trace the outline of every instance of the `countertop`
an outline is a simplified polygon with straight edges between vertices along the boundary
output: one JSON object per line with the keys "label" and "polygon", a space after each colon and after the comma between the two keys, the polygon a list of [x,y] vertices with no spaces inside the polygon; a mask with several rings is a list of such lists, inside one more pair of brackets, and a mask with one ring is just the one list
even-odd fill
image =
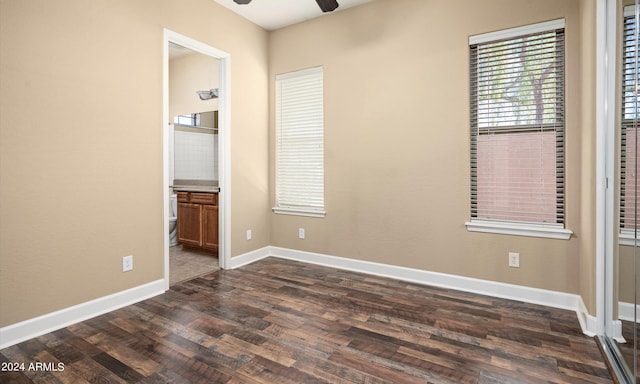
{"label": "countertop", "polygon": [[215,193],[219,193],[219,187],[196,186],[182,185],[174,185],[170,187],[176,192],[198,192]]}

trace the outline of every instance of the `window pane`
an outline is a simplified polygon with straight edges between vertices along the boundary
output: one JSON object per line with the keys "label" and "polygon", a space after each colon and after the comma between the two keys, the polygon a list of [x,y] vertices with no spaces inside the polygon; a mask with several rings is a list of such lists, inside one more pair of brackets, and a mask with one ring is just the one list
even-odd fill
{"label": "window pane", "polygon": [[634,119],[638,116],[637,111],[638,106],[635,89],[636,89],[636,77],[638,76],[635,57],[636,55],[635,28],[635,17],[627,17],[625,20],[624,45],[623,58],[623,119],[629,120]]}
{"label": "window pane", "polygon": [[624,20],[624,34],[622,69],[622,83],[621,134],[620,211],[620,228],[625,229],[635,229],[636,191],[636,182],[637,178],[636,161],[637,152],[636,145],[638,131],[634,120],[638,118],[638,109],[640,105],[636,89],[637,78],[639,76],[635,58],[636,50],[635,16],[626,16]]}
{"label": "window pane", "polygon": [[638,132],[638,128],[627,128],[625,133],[626,139],[626,143],[623,162],[624,161],[625,166],[621,191],[621,227],[627,229],[635,229],[636,191],[636,179],[636,157],[637,153],[636,144]]}
{"label": "window pane", "polygon": [[532,132],[530,133],[515,133],[480,135],[478,139],[477,160],[478,164],[477,179],[477,218],[482,219],[556,223],[556,182],[555,149],[556,137],[555,132]]}
{"label": "window pane", "polygon": [[555,31],[540,35],[527,36],[516,39],[478,46],[478,127],[485,127],[543,124],[556,124],[557,114],[556,107],[561,96],[556,90],[558,79],[556,75],[558,63],[555,55],[557,41]]}

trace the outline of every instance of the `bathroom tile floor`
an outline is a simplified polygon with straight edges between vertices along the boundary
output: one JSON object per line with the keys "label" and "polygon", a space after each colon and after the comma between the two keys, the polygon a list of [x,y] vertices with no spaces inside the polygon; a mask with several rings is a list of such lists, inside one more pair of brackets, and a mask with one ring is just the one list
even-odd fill
{"label": "bathroom tile floor", "polygon": [[218,259],[216,256],[183,250],[181,245],[170,247],[170,285],[172,286],[180,282],[220,269]]}

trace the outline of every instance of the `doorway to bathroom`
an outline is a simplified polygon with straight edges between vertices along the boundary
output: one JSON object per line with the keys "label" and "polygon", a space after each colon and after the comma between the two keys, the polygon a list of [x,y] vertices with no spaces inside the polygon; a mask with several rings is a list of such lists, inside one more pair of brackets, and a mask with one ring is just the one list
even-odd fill
{"label": "doorway to bathroom", "polygon": [[165,227],[164,246],[164,275],[167,289],[172,285],[225,267],[229,256],[227,236],[228,220],[228,147],[228,110],[229,54],[177,33],[165,29],[164,42],[163,116],[164,176]]}

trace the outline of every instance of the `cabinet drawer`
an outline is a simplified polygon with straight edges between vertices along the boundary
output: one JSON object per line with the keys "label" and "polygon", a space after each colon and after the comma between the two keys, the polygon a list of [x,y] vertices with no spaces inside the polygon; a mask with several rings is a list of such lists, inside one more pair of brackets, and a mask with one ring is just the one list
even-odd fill
{"label": "cabinet drawer", "polygon": [[200,193],[192,192],[190,195],[190,202],[193,203],[206,204],[213,205],[217,205],[217,194],[207,193]]}
{"label": "cabinet drawer", "polygon": [[187,192],[178,192],[177,195],[177,201],[182,203],[186,203],[189,202],[189,193]]}

